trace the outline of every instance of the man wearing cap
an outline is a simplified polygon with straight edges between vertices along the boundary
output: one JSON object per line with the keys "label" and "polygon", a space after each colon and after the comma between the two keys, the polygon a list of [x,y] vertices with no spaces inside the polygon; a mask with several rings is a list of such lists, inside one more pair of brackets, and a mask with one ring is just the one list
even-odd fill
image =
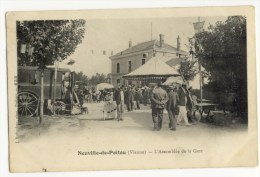
{"label": "man wearing cap", "polygon": [[177,104],[179,101],[179,97],[176,90],[177,90],[175,86],[169,86],[169,90],[168,95],[169,99],[167,103],[166,110],[167,108],[170,124],[169,123],[170,130],[171,130],[175,131],[176,129],[176,120],[175,113],[177,105]]}
{"label": "man wearing cap", "polygon": [[168,96],[165,90],[163,90],[161,86],[162,86],[162,82],[159,82],[157,87],[155,87],[151,93],[151,101],[152,115],[154,126],[154,130],[158,130],[157,131],[161,130],[162,126],[163,115],[163,111],[168,100]]}
{"label": "man wearing cap", "polygon": [[179,100],[179,114],[177,120],[177,124],[181,125],[180,124],[183,119],[186,126],[190,126],[192,125],[188,122],[187,113],[187,108],[186,110],[187,102],[187,91],[186,87],[187,87],[186,83],[183,83],[178,92]]}

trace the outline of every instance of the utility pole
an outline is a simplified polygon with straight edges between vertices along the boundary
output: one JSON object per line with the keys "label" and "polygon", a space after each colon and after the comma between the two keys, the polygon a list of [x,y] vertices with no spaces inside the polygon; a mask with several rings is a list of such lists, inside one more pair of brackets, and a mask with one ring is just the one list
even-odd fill
{"label": "utility pole", "polygon": [[[199,53],[201,53],[201,47],[199,42],[196,36],[196,33],[200,33],[202,28],[203,28],[205,21],[200,21],[200,17],[198,17],[198,22],[193,23],[194,28],[195,32],[195,33],[194,37],[199,49],[198,52]],[[198,63],[200,79],[200,102],[201,104],[200,109],[202,110],[203,95],[202,84],[202,79],[201,64],[201,59],[199,55],[198,59]]]}

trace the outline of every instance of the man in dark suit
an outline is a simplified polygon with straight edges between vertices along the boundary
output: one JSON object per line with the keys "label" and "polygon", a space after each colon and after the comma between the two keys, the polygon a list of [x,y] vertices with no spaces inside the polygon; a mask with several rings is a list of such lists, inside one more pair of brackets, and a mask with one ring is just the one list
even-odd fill
{"label": "man in dark suit", "polygon": [[170,124],[169,123],[170,130],[171,130],[175,131],[176,129],[176,120],[175,113],[176,115],[175,111],[176,113],[177,104],[179,101],[179,97],[176,91],[177,91],[176,87],[172,86],[170,86],[169,89],[168,95],[169,99],[167,103],[166,110],[167,108]]}
{"label": "man in dark suit", "polygon": [[163,111],[168,100],[168,96],[165,90],[163,90],[161,86],[162,86],[162,82],[159,82],[157,87],[155,87],[151,93],[151,101],[152,115],[154,126],[154,130],[158,130],[157,131],[161,130],[162,126],[163,115]]}
{"label": "man in dark suit", "polygon": [[127,99],[126,97],[127,103],[127,107],[128,111],[132,111],[133,110],[134,98],[134,92],[131,86],[131,85],[128,86],[127,95]]}

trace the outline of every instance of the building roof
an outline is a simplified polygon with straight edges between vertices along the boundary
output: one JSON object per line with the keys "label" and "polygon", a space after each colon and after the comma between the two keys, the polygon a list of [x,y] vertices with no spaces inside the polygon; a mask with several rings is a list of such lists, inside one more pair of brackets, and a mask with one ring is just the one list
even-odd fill
{"label": "building roof", "polygon": [[188,53],[182,50],[178,50],[177,48],[170,45],[166,43],[163,43],[161,47],[160,45],[160,41],[156,40],[150,40],[152,41],[143,42],[135,45],[114,55],[110,57],[112,58],[122,56],[128,54],[134,53],[137,52],[149,50],[157,50],[170,52],[174,53],[178,53],[184,55],[188,55]]}
{"label": "building roof", "polygon": [[130,79],[138,79],[140,80],[150,78],[164,78],[172,76],[178,76],[180,75],[177,70],[176,70],[164,62],[158,57],[153,57],[146,63],[140,67],[130,73],[123,76],[123,78]]}
{"label": "building roof", "polygon": [[180,64],[181,62],[182,61],[188,58],[189,57],[184,57],[182,58],[171,58],[165,61],[166,63],[172,67],[174,67]]}
{"label": "building roof", "polygon": [[[18,66],[18,69],[27,70],[39,70],[39,71],[42,69],[39,69],[39,66]],[[70,68],[66,67],[58,67],[58,71],[70,72],[71,71]],[[47,65],[45,70],[55,70],[55,66],[53,65]]]}
{"label": "building roof", "polygon": [[113,56],[113,57],[120,56],[127,54],[133,53],[136,52],[148,50],[150,49],[154,49],[154,47],[156,40],[152,40],[152,41],[143,42],[135,45],[129,48],[118,53],[114,55]]}

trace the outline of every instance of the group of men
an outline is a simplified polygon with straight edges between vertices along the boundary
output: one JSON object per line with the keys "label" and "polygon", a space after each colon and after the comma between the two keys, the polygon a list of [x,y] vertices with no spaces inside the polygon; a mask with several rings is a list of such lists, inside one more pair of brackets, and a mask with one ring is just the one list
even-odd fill
{"label": "group of men", "polygon": [[116,102],[117,106],[117,110],[118,120],[123,120],[122,115],[124,108],[124,104],[126,105],[128,112],[133,110],[134,109],[140,109],[140,102],[142,101],[144,105],[146,105],[148,101],[147,100],[149,97],[149,88],[147,87],[142,88],[129,85],[126,87],[118,85],[118,87],[115,91],[114,98]]}
{"label": "group of men", "polygon": [[[163,116],[163,112],[165,108],[167,109],[169,117],[169,128],[174,131],[176,130],[176,126],[177,124],[182,125],[191,126],[192,118],[189,123],[187,112],[187,108],[191,111],[193,105],[192,100],[189,89],[187,87],[186,83],[183,83],[179,88],[176,86],[168,86],[168,94],[162,87],[162,83],[160,82],[153,90],[151,93],[151,101],[152,115],[154,126],[154,130],[160,131],[162,127]],[[178,114],[178,117],[175,115]]]}
{"label": "group of men", "polygon": [[[177,124],[182,125],[191,126],[192,119],[189,120],[187,114],[187,108],[190,112],[193,108],[193,102],[192,98],[190,94],[190,87],[189,90],[184,82],[180,87],[174,86],[167,86],[167,93],[162,87],[162,82],[159,82],[155,88],[147,93],[147,97],[149,95],[152,111],[152,117],[154,125],[154,130],[160,131],[162,127],[163,115],[164,108],[166,108],[168,112],[169,118],[169,129],[175,131]],[[133,101],[137,95],[139,101],[142,96],[141,90],[135,89],[130,86],[127,88],[118,86],[118,87],[115,91],[114,97],[116,102],[117,108],[117,117],[118,121],[123,120],[124,105],[125,103],[129,112],[133,109]],[[140,109],[139,102],[140,101],[136,102],[137,109]],[[147,104],[147,101],[144,101],[144,104]]]}

